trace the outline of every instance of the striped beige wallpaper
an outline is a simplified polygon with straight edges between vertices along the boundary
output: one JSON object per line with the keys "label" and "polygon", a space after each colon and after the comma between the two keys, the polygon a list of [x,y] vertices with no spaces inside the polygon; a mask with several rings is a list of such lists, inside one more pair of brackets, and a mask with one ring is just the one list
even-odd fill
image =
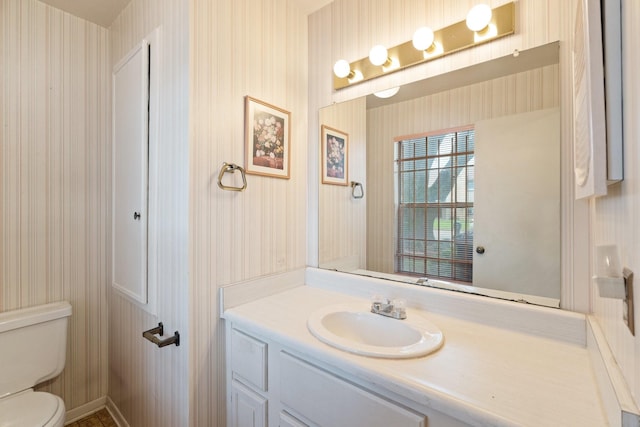
{"label": "striped beige wallpaper", "polygon": [[[189,73],[189,31],[188,0],[132,0],[110,27],[111,55],[111,67],[115,64],[146,36],[159,26],[160,30],[159,49],[150,53],[161,56],[159,70],[150,70],[159,77],[158,165],[158,185],[157,247],[148,253],[156,253],[158,301],[157,317],[150,315],[110,287],[109,312],[109,404],[130,426],[186,426],[189,422],[189,398],[188,365],[191,339],[188,309],[188,233],[189,159],[188,125]],[[160,349],[142,338],[142,331],[155,327],[161,321],[165,328],[165,337],[178,330],[181,335],[180,347],[170,346]],[[114,173],[119,173],[115,164]]]}
{"label": "striped beige wallpaper", "polygon": [[[308,70],[307,65],[307,19],[294,0],[192,0],[190,14],[190,182],[189,225],[191,354],[190,366],[192,425],[202,426],[225,425],[224,338],[218,308],[218,288],[224,285],[304,267],[306,259],[307,129]],[[284,179],[251,175],[247,176],[247,189],[242,192],[223,191],[215,183],[223,161],[244,165],[244,98],[246,94],[291,112],[291,179]]]}
{"label": "striped beige wallpaper", "polygon": [[5,0],[0,3],[0,109],[0,236],[0,311],[66,299],[74,306],[70,324],[66,367],[62,375],[43,388],[63,397],[68,411],[103,404],[107,389],[107,327],[106,286],[109,270],[107,257],[110,232],[110,172],[108,168],[110,152],[110,71],[108,30],[33,0]]}

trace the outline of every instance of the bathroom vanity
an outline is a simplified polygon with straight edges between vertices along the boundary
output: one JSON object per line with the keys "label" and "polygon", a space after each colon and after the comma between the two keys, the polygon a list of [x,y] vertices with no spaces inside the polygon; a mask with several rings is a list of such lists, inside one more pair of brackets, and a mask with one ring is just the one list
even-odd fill
{"label": "bathroom vanity", "polygon": [[[234,287],[222,291],[227,344],[228,425],[233,426],[453,426],[470,425],[503,426],[601,426],[612,424],[598,382],[592,354],[587,342],[589,330],[585,316],[575,313],[464,295],[371,279],[355,278],[339,273],[308,269],[302,283],[286,286],[286,290],[253,301],[224,295],[236,292],[257,295]],[[366,291],[408,300],[408,316],[423,316],[443,331],[444,343],[441,348],[423,357],[403,359],[391,359],[362,356],[327,345],[310,333],[307,322],[312,313],[334,304],[371,304]]]}
{"label": "bathroom vanity", "polygon": [[457,426],[462,424],[430,409],[412,403],[375,383],[354,379],[350,374],[313,358],[294,347],[285,346],[260,334],[251,335],[242,327],[232,326],[228,331],[230,335],[230,381],[231,387],[229,421],[232,426],[260,426],[273,425],[297,427],[314,425],[333,426],[426,426],[426,416],[433,425]]}

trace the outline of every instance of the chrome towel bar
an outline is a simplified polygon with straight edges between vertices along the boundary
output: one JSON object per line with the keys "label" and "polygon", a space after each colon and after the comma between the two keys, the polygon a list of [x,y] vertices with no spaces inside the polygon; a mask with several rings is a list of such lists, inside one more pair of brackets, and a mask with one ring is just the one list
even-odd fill
{"label": "chrome towel bar", "polygon": [[176,330],[173,336],[166,339],[162,340],[155,336],[156,335],[163,336],[163,330],[164,332],[163,324],[160,322],[157,327],[148,330],[143,332],[143,337],[148,340],[155,344],[160,348],[166,346],[174,344],[179,347],[180,343],[180,339],[179,332]]}
{"label": "chrome towel bar", "polygon": [[[218,185],[221,189],[225,190],[234,191],[243,191],[247,186],[246,175],[245,170],[241,167],[235,164],[231,164],[224,162],[218,176]],[[227,186],[222,183],[222,178],[226,172],[234,173],[236,170],[240,171],[243,183],[242,187]]]}

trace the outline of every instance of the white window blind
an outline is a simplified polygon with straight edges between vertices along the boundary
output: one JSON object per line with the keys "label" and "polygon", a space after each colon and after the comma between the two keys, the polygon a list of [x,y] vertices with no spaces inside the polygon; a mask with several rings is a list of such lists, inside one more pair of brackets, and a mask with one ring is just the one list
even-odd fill
{"label": "white window blind", "polygon": [[396,271],[401,273],[440,278],[471,283],[472,276],[474,165],[474,129],[467,128],[402,140],[396,143],[396,162],[398,218],[397,228]]}

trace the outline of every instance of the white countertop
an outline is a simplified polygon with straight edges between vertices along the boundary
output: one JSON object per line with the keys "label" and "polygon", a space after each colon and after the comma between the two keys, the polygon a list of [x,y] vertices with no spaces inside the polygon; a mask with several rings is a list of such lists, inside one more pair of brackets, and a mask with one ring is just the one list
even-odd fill
{"label": "white countertop", "polygon": [[369,304],[368,300],[328,290],[306,286],[300,286],[292,289],[226,310],[223,317],[245,329],[281,344],[366,382],[378,384],[399,396],[457,418],[472,425],[495,426],[607,426],[588,351],[584,346],[560,340],[522,333],[422,310],[418,313],[438,326],[444,333],[445,343],[439,351],[421,358],[402,360],[378,359],[355,355],[336,349],[317,340],[307,329],[306,320],[311,312],[331,304],[361,301],[366,308]]}

